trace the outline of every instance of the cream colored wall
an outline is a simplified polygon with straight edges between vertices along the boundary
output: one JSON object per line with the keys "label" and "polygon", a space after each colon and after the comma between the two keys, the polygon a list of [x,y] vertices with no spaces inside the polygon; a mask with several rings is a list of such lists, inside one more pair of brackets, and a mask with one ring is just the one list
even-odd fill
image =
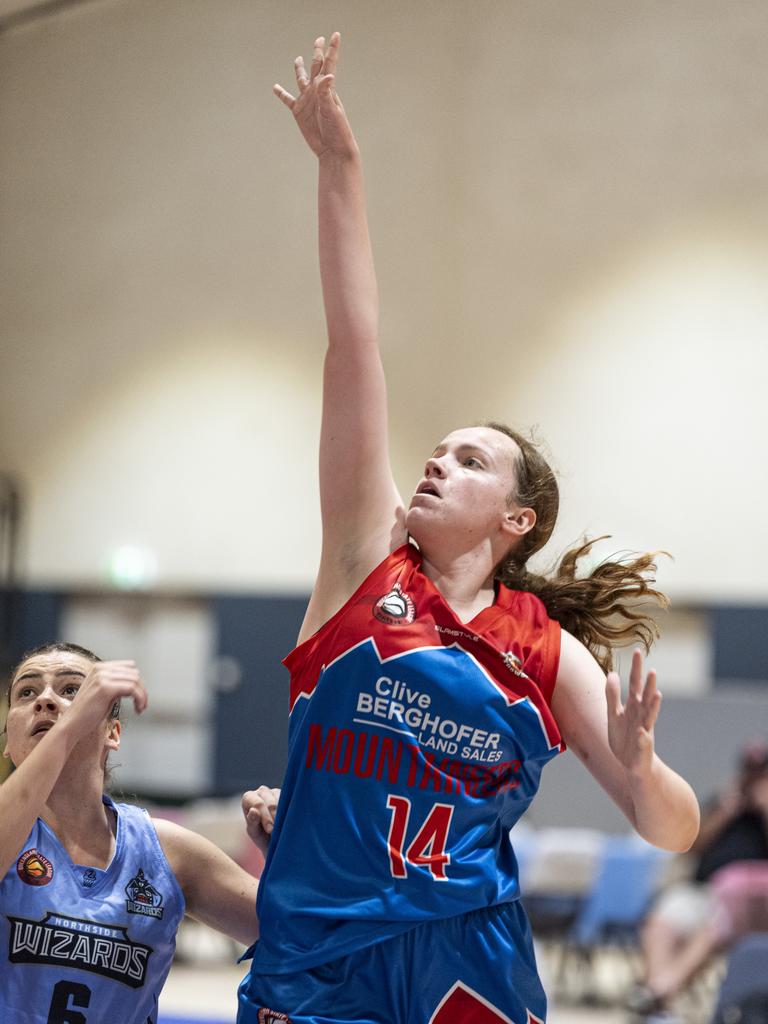
{"label": "cream colored wall", "polygon": [[308,51],[314,32],[343,29],[345,51],[339,87],[364,151],[383,308],[382,339],[390,382],[394,459],[404,492],[416,483],[423,457],[452,425],[490,416],[539,426],[561,474],[564,496],[560,546],[587,530],[614,533],[618,545],[665,547],[677,556],[662,578],[680,598],[765,600],[768,595],[766,408],[768,296],[768,141],[763,130],[768,13],[763,0],[651,2],[430,2],[258,3],[239,0],[97,0],[0,36],[2,300],[5,335],[0,382],[0,466],[22,474],[30,502],[24,565],[31,583],[98,582],[111,550],[130,541],[156,553],[161,586],[293,588],[310,585],[319,548],[314,451],[323,327],[315,259],[313,163],[269,88],[275,79],[289,85],[293,55]]}

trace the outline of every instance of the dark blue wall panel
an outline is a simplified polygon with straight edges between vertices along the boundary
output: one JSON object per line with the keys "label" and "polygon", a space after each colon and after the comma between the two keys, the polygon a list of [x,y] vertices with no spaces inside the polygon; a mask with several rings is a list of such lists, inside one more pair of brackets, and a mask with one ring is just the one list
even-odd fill
{"label": "dark blue wall panel", "polygon": [[[280,662],[294,646],[307,604],[307,597],[220,596],[211,600],[211,610],[216,620],[218,638],[217,655],[227,661],[220,667],[219,676],[224,685],[216,694],[213,778],[215,793],[222,796],[262,785],[280,786],[286,763],[289,698],[289,674]],[[231,690],[233,669],[238,680]]]}
{"label": "dark blue wall panel", "polygon": [[711,615],[715,679],[718,683],[736,681],[757,681],[768,683],[768,607],[731,606],[713,607]]}
{"label": "dark blue wall panel", "polygon": [[64,597],[60,592],[30,590],[20,591],[0,590],[0,670],[3,674],[13,667],[25,651],[51,640],[61,639],[59,629]]}

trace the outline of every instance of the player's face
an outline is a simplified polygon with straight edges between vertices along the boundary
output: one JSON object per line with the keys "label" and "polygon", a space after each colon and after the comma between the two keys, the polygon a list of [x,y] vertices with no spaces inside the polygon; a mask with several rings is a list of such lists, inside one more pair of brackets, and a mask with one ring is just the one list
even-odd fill
{"label": "player's face", "polygon": [[90,660],[72,652],[49,652],[31,657],[21,664],[14,675],[10,690],[7,729],[6,755],[18,766],[67,710],[91,667]]}
{"label": "player's face", "polygon": [[515,467],[518,451],[516,443],[502,432],[486,427],[468,427],[454,431],[441,441],[426,464],[423,476],[411,500],[406,520],[407,529],[421,547],[450,532],[452,541],[471,547],[487,538],[503,540],[511,509],[516,508],[509,500],[515,489]]}

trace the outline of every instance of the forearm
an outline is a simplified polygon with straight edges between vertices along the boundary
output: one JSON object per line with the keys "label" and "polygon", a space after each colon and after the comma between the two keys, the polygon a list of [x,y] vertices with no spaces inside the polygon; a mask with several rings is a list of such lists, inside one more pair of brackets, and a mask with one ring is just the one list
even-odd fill
{"label": "forearm", "polygon": [[677,852],[684,852],[690,849],[698,834],[700,818],[698,803],[693,791],[686,781],[654,755],[650,771],[641,775],[629,776],[629,789],[632,805],[631,815],[632,823],[639,834],[650,843],[659,847]]}
{"label": "forearm", "polygon": [[255,910],[258,881],[207,839],[174,823],[161,819],[153,820],[163,851],[184,893],[187,913],[195,919],[247,945],[258,937],[258,923]]}
{"label": "forearm", "polygon": [[74,740],[62,722],[58,723],[40,741],[37,746],[0,788],[0,879],[5,874],[19,853],[36,820],[40,816],[51,793],[71,752]]}
{"label": "forearm", "polygon": [[359,152],[355,151],[345,155],[327,154],[319,158],[318,203],[320,271],[330,347],[339,347],[348,351],[378,342],[378,293],[367,221],[362,168]]}
{"label": "forearm", "polygon": [[202,899],[196,899],[194,907],[187,906],[187,914],[196,920],[224,934],[246,946],[251,945],[259,936],[258,920],[255,909],[258,883],[256,879],[251,879],[240,884],[234,884],[216,893],[216,902],[214,907]]}

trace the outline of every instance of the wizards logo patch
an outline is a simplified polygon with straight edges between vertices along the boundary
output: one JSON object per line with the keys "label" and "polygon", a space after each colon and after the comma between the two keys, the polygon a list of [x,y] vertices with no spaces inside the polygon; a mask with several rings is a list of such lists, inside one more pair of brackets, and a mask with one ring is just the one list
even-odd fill
{"label": "wizards logo patch", "polygon": [[53,877],[53,866],[50,861],[35,849],[31,848],[20,855],[16,866],[18,875],[24,883],[36,887],[48,885]]}
{"label": "wizards logo patch", "polygon": [[160,893],[145,876],[143,870],[139,868],[138,872],[125,888],[126,898],[126,909],[129,913],[161,919],[165,910],[162,906],[163,898]]}
{"label": "wizards logo patch", "polygon": [[396,583],[391,590],[376,601],[373,608],[373,614],[380,621],[389,625],[409,624],[414,621],[416,614],[416,607],[411,597],[403,591],[399,583]]}

